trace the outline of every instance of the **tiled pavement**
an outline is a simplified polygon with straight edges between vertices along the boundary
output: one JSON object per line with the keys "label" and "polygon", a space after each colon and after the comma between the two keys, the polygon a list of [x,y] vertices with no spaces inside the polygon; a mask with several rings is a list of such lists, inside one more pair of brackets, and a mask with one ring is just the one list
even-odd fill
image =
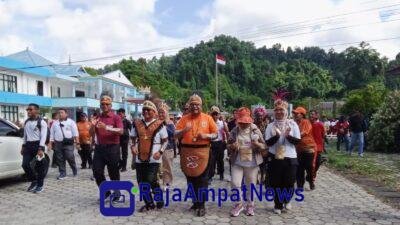
{"label": "tiled pavement", "polygon": [[[67,180],[60,181],[56,180],[57,170],[51,169],[45,182],[45,189],[41,194],[26,193],[27,183],[15,181],[1,181],[0,190],[0,224],[101,224],[189,224],[193,225],[208,224],[304,224],[400,224],[400,212],[396,209],[383,203],[360,187],[346,179],[331,172],[322,166],[317,179],[317,188],[313,191],[305,191],[305,201],[300,203],[294,202],[292,211],[278,215],[272,213],[272,203],[266,202],[256,202],[256,215],[252,217],[244,215],[234,218],[230,217],[229,213],[232,203],[224,203],[220,209],[215,203],[207,203],[207,213],[205,217],[195,217],[188,209],[191,203],[173,203],[167,208],[157,211],[146,213],[135,212],[131,217],[104,217],[99,213],[98,192],[95,182],[90,180],[91,170],[80,170],[78,177],[68,176]],[[174,173],[175,181],[174,187],[184,188],[186,184],[184,177],[179,168],[179,159],[175,159]],[[135,171],[129,170],[121,175],[123,180],[135,180]],[[229,181],[214,181],[212,187],[229,187]],[[140,207],[142,203],[137,201],[136,208]]]}

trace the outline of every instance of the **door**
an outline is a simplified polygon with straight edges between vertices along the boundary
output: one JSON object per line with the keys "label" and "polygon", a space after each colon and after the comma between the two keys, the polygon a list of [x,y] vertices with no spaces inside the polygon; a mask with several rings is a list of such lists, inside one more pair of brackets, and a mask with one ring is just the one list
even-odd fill
{"label": "door", "polygon": [[0,177],[6,177],[14,175],[21,174],[23,171],[21,167],[22,161],[22,157],[20,153],[21,148],[23,143],[23,139],[19,135],[18,128],[14,127],[3,120],[0,120]]}

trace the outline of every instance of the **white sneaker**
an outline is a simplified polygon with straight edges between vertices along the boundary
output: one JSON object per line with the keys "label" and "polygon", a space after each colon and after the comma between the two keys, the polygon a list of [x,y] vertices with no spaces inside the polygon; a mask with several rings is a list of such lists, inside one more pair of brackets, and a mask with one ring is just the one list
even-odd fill
{"label": "white sneaker", "polygon": [[279,209],[274,209],[274,213],[280,215],[281,214],[281,210]]}
{"label": "white sneaker", "polygon": [[288,210],[292,210],[292,206],[290,202],[285,204],[285,209]]}

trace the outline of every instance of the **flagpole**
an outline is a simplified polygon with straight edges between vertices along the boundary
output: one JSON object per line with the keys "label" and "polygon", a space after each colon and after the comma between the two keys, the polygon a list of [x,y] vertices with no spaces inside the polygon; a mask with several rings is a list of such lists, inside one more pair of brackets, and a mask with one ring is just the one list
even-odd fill
{"label": "flagpole", "polygon": [[216,88],[216,106],[218,106],[218,68],[217,55],[215,55],[215,72]]}

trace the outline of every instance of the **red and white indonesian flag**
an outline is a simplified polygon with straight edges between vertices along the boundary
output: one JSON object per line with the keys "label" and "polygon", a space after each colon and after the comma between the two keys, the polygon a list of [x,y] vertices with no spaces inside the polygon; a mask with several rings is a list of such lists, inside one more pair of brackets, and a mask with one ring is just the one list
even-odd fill
{"label": "red and white indonesian flag", "polygon": [[226,60],[225,59],[222,55],[216,54],[216,63],[218,64],[225,65],[226,64]]}

